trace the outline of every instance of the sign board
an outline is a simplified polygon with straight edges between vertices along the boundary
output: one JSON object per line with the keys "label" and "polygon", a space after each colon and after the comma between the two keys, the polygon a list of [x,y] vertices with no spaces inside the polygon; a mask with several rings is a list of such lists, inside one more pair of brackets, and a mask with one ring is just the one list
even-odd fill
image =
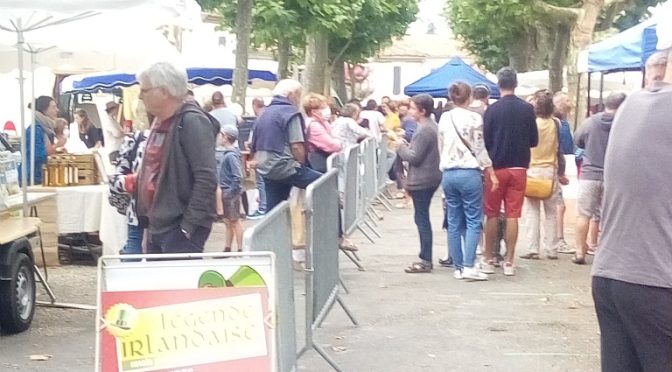
{"label": "sign board", "polygon": [[263,252],[254,252],[227,259],[213,259],[206,254],[204,259],[137,262],[118,262],[118,257],[102,257],[99,266],[99,295],[96,364],[102,372],[158,372],[275,371],[275,335],[274,328],[275,280],[274,255]]}

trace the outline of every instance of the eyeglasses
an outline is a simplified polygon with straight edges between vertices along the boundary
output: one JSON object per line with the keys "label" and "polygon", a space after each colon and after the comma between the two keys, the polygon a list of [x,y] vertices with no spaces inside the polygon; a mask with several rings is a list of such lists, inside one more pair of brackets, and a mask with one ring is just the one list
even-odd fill
{"label": "eyeglasses", "polygon": [[142,93],[140,94],[145,94],[153,90],[158,89],[158,87],[150,87],[148,88],[141,88],[140,92]]}

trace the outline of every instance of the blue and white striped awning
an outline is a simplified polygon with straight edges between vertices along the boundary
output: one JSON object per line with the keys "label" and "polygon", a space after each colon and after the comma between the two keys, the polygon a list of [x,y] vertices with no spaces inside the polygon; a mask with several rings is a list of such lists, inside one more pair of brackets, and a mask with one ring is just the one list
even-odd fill
{"label": "blue and white striped awning", "polygon": [[[103,73],[79,75],[73,75],[65,78],[61,84],[61,93],[92,92],[120,87],[129,87],[138,83],[135,74],[115,72],[109,72]],[[205,85],[209,84],[219,86],[232,84],[234,69],[228,68],[202,68],[187,68],[187,73],[189,82],[196,85]],[[249,70],[248,77],[248,81],[257,80],[269,81],[272,82],[277,81],[277,76],[273,72],[262,70]]]}

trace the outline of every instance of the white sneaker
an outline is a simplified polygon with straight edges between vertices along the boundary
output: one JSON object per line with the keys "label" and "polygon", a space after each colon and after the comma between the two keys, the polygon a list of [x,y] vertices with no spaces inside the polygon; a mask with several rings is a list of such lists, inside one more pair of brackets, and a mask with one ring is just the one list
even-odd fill
{"label": "white sneaker", "polygon": [[457,269],[454,272],[453,277],[458,280],[462,280],[463,278],[463,274],[461,270]]}
{"label": "white sneaker", "polygon": [[506,262],[502,264],[502,265],[505,277],[506,276],[515,276],[515,267],[512,263],[508,262]]}
{"label": "white sneaker", "polygon": [[495,269],[494,265],[490,262],[488,262],[483,259],[481,259],[479,264],[478,265],[479,270],[481,273],[488,274],[493,274],[495,273]]}
{"label": "white sneaker", "polygon": [[576,253],[576,249],[570,246],[569,245],[564,239],[560,239],[556,246],[557,253],[562,254],[572,254]]}
{"label": "white sneaker", "polygon": [[463,270],[462,274],[462,278],[466,280],[481,281],[487,281],[489,277],[485,274],[481,272],[475,267],[465,267]]}

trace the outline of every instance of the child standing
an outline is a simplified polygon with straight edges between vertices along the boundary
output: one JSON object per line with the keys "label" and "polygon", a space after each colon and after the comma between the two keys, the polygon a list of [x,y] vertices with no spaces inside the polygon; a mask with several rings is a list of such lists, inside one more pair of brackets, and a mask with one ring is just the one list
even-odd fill
{"label": "child standing", "polygon": [[242,251],[243,228],[240,219],[240,203],[242,191],[242,175],[241,156],[239,150],[235,146],[238,135],[238,130],[235,126],[229,125],[221,127],[221,132],[224,138],[222,161],[220,171],[220,187],[222,194],[222,200],[224,212],[223,216],[226,227],[226,235],[224,252],[231,252],[233,240],[235,235],[237,246],[237,251]]}

